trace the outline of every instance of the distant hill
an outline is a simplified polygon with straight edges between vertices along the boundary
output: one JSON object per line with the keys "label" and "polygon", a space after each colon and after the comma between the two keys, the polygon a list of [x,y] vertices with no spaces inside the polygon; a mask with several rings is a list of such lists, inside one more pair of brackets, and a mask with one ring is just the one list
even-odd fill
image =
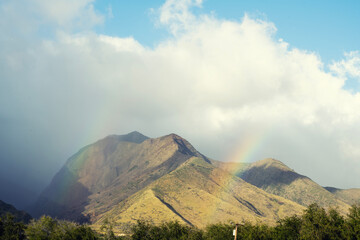
{"label": "distant hill", "polygon": [[269,193],[277,195],[293,201],[302,205],[307,206],[313,203],[316,203],[325,208],[334,207],[338,207],[340,212],[347,213],[350,206],[335,195],[324,188],[307,177],[297,173],[278,160],[269,158],[259,161],[258,161],[244,167],[244,168],[236,174],[247,182],[264,190]]}
{"label": "distant hill", "polygon": [[351,205],[354,204],[360,203],[360,190],[359,188],[345,189],[341,189],[330,187],[325,187],[326,191],[327,190],[336,196],[343,201]]}
{"label": "distant hill", "polygon": [[2,217],[8,213],[12,214],[15,218],[15,220],[20,222],[28,223],[32,218],[29,214],[24,211],[17,210],[15,207],[0,200],[0,217]]}

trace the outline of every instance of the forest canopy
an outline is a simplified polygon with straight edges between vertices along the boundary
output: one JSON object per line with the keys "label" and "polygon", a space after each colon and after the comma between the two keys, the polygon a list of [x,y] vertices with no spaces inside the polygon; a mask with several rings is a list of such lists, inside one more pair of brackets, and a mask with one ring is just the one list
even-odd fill
{"label": "forest canopy", "polygon": [[[202,240],[215,240],[234,239],[233,232],[235,225],[231,223],[221,223],[209,225],[204,229],[200,229],[175,222],[165,222],[159,225],[156,225],[149,222],[139,220],[136,224],[131,227],[130,233],[122,236],[116,236],[109,221],[101,228],[101,232],[96,232],[88,225],[83,225],[67,221],[54,219],[48,216],[43,216],[37,220],[33,219],[30,223],[17,222],[11,213],[0,217],[0,240],[9,240],[13,239],[20,240],[24,239],[35,240],[76,240],[80,239],[93,240],[101,239],[108,240],[118,239],[137,240],[149,239],[154,240],[177,239]],[[264,224],[252,224],[248,222],[239,224],[237,228],[237,239],[327,239],[360,239],[360,204],[351,206],[348,216],[343,216],[335,209],[326,210],[316,204],[311,204],[304,212],[302,216],[293,216],[280,219],[275,226],[271,226]]]}

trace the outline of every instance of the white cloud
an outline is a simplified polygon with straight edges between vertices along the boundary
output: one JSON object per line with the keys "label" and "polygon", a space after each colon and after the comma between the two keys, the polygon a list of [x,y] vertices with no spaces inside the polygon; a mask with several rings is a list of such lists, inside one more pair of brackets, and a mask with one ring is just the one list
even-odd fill
{"label": "white cloud", "polygon": [[47,18],[47,20],[56,24],[60,26],[65,26],[70,24],[74,24],[74,21],[81,24],[85,24],[84,20],[91,26],[102,22],[102,17],[96,14],[93,7],[92,2],[95,0],[79,0],[75,1],[69,0],[49,0],[45,1],[41,0],[31,0],[37,9],[37,13]]}
{"label": "white cloud", "polygon": [[196,19],[196,17],[191,13],[190,9],[195,6],[200,8],[202,5],[202,0],[184,0],[180,1],[174,0],[167,0],[162,6],[159,10],[159,22],[169,28],[172,34],[176,35],[180,32],[187,30],[193,24]]}
{"label": "white cloud", "polygon": [[330,66],[330,69],[336,74],[343,78],[351,77],[354,78],[358,79],[360,82],[360,55],[359,51],[354,51],[343,54],[346,58],[342,60],[337,62],[333,62]]}
{"label": "white cloud", "polygon": [[[133,38],[120,38],[92,33],[71,34],[60,31],[55,40],[40,41],[34,46],[24,42],[25,51],[17,52],[15,47],[7,42],[7,57],[0,57],[0,101],[0,117],[7,119],[16,119],[25,127],[45,131],[46,141],[38,137],[47,147],[71,154],[79,147],[107,134],[120,133],[137,130],[154,137],[175,132],[185,137],[207,156],[225,160],[237,146],[233,144],[247,142],[247,136],[254,141],[254,149],[258,147],[251,160],[267,157],[276,157],[302,173],[308,175],[322,184],[349,187],[356,187],[360,167],[358,145],[360,141],[360,111],[360,95],[350,93],[343,89],[345,78],[324,70],[323,64],[317,55],[311,52],[289,47],[289,43],[277,38],[275,24],[246,17],[240,22],[217,19],[213,16],[194,16],[189,9],[193,6],[201,6],[201,1],[169,1],[160,8],[159,18],[174,34],[174,38],[162,42],[153,49],[144,47]],[[333,69],[344,69],[356,76],[356,54],[352,52],[348,59],[333,65]],[[78,17],[75,13],[60,13],[50,21],[65,22]],[[74,9],[89,9],[91,2],[85,1]],[[22,128],[11,130],[19,134]],[[348,172],[339,172],[345,166]]]}
{"label": "white cloud", "polygon": [[94,0],[79,0],[75,1],[67,0],[16,0],[3,0],[0,5],[1,22],[0,29],[10,34],[16,33],[19,38],[19,33],[24,34],[22,37],[30,37],[32,33],[39,30],[44,31],[44,27],[53,31],[61,30],[71,31],[69,32],[87,29],[88,30],[94,26],[103,23],[105,17],[96,12],[92,4]]}

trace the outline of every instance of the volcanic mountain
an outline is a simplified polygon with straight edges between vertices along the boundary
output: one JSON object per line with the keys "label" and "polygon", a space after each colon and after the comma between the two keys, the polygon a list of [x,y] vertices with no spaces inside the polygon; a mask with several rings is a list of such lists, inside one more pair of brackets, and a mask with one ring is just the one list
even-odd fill
{"label": "volcanic mountain", "polygon": [[341,198],[324,188],[307,177],[297,173],[281,162],[274,159],[270,158],[258,161],[251,164],[242,166],[241,169],[236,175],[240,177],[247,182],[264,190],[269,193],[280,196],[305,206],[315,203],[325,208],[334,207],[338,207],[339,211],[345,214],[347,213],[350,206]]}
{"label": "volcanic mountain", "polygon": [[202,227],[208,223],[231,220],[238,221],[248,220],[253,222],[260,221],[274,222],[281,217],[302,213],[303,207],[284,198],[270,194],[254,186],[218,167],[206,157],[200,153],[187,141],[179,136],[172,134],[158,138],[149,138],[137,132],[133,132],[122,136],[112,135],[85,147],[69,159],[63,167],[55,176],[50,184],[43,192],[34,208],[33,214],[37,216],[48,214],[55,217],[79,221],[88,221],[99,225],[106,219],[110,219],[116,222],[119,227],[134,222],[138,219],[147,219],[157,222],[173,219],[191,225]]}

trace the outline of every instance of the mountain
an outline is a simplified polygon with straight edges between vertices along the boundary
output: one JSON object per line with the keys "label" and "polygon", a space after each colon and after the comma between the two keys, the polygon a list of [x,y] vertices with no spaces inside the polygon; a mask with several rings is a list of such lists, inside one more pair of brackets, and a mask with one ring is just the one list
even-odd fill
{"label": "mountain", "polygon": [[304,207],[288,200],[268,193],[254,186],[218,167],[213,160],[209,159],[200,153],[186,140],[175,134],[171,134],[160,138],[149,138],[137,132],[133,132],[126,135],[112,135],[87,146],[71,157],[54,177],[50,184],[42,193],[32,211],[34,216],[45,214],[62,219],[74,220],[80,222],[90,222],[99,227],[107,218],[115,221],[118,227],[122,228],[138,219],[148,219],[155,222],[173,219],[191,225],[202,227],[209,223],[232,220],[237,221],[266,221],[272,224],[281,217],[302,213]]}
{"label": "mountain", "polygon": [[208,224],[228,221],[239,222],[250,221],[254,223],[259,222],[265,222],[273,225],[278,219],[295,214],[301,214],[304,208],[297,204],[281,197],[275,196],[264,191],[221,169],[214,166],[204,158],[200,157],[192,157],[170,173],[160,178],[121,203],[117,204],[114,208],[102,215],[94,225],[100,227],[105,220],[110,220],[114,223],[115,227],[124,230],[129,223],[134,223],[139,219],[148,219],[155,223],[160,223],[164,221],[176,220],[182,223],[196,226],[202,228]]}
{"label": "mountain", "polygon": [[20,222],[21,221],[25,223],[28,223],[32,218],[29,214],[24,211],[17,210],[15,207],[0,200],[0,218],[8,213],[12,214],[15,218],[15,220]]}
{"label": "mountain", "polygon": [[42,193],[32,211],[34,216],[39,216],[43,214],[48,214],[60,218],[64,218],[81,222],[94,221],[98,215],[110,210],[114,205],[122,201],[159,178],[174,170],[180,165],[188,159],[195,156],[202,157],[186,140],[174,134],[172,134],[159,138],[151,139],[137,132],[133,132],[123,136],[112,135],[105,138],[85,147],[69,159],[61,170],[57,173],[48,187]]}
{"label": "mountain", "polygon": [[270,158],[255,162],[249,165],[247,165],[238,172],[237,175],[247,182],[264,190],[269,193],[280,196],[305,206],[316,203],[325,208],[334,207],[338,207],[340,212],[347,213],[350,206],[335,195],[324,188],[307,177],[297,173],[281,162],[274,159]]}
{"label": "mountain", "polygon": [[349,204],[352,205],[358,203],[360,203],[360,190],[359,188],[345,189],[340,189],[332,187],[325,187],[326,191],[327,190],[336,196],[344,202]]}

